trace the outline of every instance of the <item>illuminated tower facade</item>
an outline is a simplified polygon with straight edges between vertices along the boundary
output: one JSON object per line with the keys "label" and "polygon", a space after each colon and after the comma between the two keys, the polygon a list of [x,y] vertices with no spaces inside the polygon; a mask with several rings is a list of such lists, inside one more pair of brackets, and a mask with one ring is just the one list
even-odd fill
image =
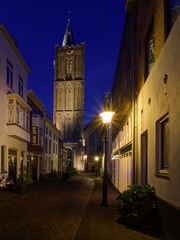
{"label": "illuminated tower facade", "polygon": [[66,29],[61,47],[60,45],[55,46],[54,80],[54,123],[57,127],[62,133],[65,148],[68,149],[68,158],[73,166],[79,169],[80,168],[79,163],[81,159],[82,138],[84,117],[84,50],[85,46],[84,43],[76,44],[73,35],[69,19],[68,21]]}

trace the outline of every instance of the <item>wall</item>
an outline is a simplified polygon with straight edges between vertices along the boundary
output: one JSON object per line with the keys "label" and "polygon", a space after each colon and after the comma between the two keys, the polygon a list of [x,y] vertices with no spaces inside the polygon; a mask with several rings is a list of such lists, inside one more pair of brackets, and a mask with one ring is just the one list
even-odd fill
{"label": "wall", "polygon": [[[180,59],[180,50],[178,47],[180,40],[180,17],[179,17],[172,30],[156,62],[154,65],[148,78],[140,92],[138,99],[138,159],[140,159],[140,135],[146,130],[148,130],[148,183],[155,186],[156,193],[159,198],[166,201],[175,206],[180,208],[180,195],[178,189],[180,189],[180,163],[179,159],[180,153],[180,147],[179,143],[180,135],[179,117],[180,109],[180,100],[179,95],[180,83],[179,79],[180,73],[180,69],[179,65]],[[169,157],[170,161],[169,172],[169,179],[160,178],[155,176],[156,170],[156,130],[155,132],[156,121],[162,117],[167,111],[169,115],[170,135],[169,139],[170,143],[169,150]],[[164,83],[164,78],[165,74],[168,74],[167,84]],[[138,165],[140,172],[140,161]]]}

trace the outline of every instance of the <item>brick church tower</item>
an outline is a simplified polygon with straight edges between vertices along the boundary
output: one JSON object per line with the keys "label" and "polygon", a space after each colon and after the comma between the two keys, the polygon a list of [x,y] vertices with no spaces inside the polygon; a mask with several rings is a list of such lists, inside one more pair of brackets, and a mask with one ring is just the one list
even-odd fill
{"label": "brick church tower", "polygon": [[84,43],[76,44],[73,35],[70,23],[70,20],[68,20],[67,26],[61,47],[60,45],[55,46],[54,84],[54,123],[56,126],[62,133],[65,148],[68,149],[68,159],[71,163],[71,166],[75,167],[81,171],[82,153],[82,139],[84,116],[84,50],[85,46]]}

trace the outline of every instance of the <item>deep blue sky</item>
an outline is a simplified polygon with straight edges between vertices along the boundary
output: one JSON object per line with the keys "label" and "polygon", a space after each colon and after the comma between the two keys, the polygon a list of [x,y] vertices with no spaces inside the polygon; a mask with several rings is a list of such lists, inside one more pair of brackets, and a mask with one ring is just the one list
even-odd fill
{"label": "deep blue sky", "polygon": [[54,74],[53,70],[54,50],[54,45],[63,43],[62,42],[67,22],[67,14],[68,10],[72,11],[71,16],[71,25],[76,43],[86,42],[85,61],[85,123],[87,123],[94,115],[100,111],[103,97],[105,92],[111,90],[120,44],[124,22],[124,0],[47,0],[1,0],[0,9],[0,23],[4,24],[12,36],[16,38],[21,52],[31,71],[29,78],[28,87],[34,90],[46,107],[51,117],[53,110],[53,86]]}

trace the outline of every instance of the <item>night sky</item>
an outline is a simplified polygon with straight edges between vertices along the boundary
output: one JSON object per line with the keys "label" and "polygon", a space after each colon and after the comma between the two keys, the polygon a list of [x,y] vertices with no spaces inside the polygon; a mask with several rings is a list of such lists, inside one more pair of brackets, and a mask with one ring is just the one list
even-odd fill
{"label": "night sky", "polygon": [[31,69],[31,73],[29,77],[28,87],[33,90],[44,104],[50,116],[52,117],[53,107],[53,87],[54,73],[53,69],[54,51],[54,45],[60,44],[61,46],[67,23],[67,12],[72,11],[70,16],[72,29],[76,43],[86,42],[85,59],[85,124],[97,113],[101,112],[101,105],[103,98],[105,92],[110,91],[112,86],[123,29],[125,9],[124,0],[50,0],[15,0],[1,0],[0,9],[0,23],[4,25],[12,36],[16,39],[19,48],[26,62]]}

